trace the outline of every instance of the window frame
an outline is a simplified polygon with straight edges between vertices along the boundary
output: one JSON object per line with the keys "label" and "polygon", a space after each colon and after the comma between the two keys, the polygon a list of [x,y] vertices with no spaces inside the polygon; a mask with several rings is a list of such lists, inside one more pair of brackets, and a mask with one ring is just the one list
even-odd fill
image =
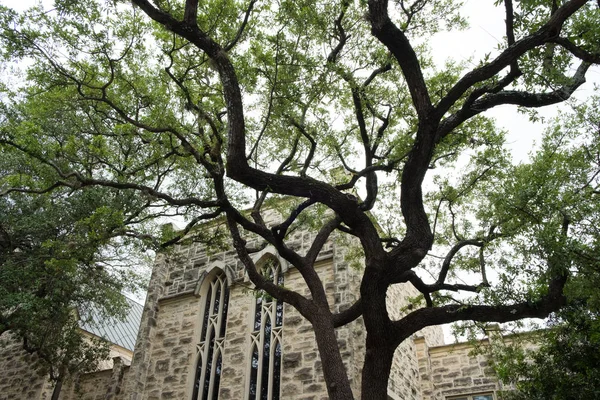
{"label": "window frame", "polygon": [[491,391],[486,391],[482,392],[474,392],[458,395],[446,396],[445,399],[448,400],[474,400],[474,396],[491,396],[491,400],[496,400],[496,397],[495,392]]}
{"label": "window frame", "polygon": [[[250,329],[247,354],[248,363],[246,373],[247,381],[245,387],[244,400],[250,400],[281,400],[281,385],[282,363],[284,316],[284,306],[282,302],[264,295],[256,297],[249,322]],[[279,285],[284,285],[284,272],[281,264],[275,256],[267,255],[260,264],[259,269],[263,275],[272,276],[272,280]],[[268,371],[264,371],[265,351],[265,344],[269,346],[268,363]],[[278,381],[274,379],[275,368],[279,368]],[[270,321],[268,335],[265,321]],[[265,387],[264,377],[267,377],[266,388],[266,395],[263,391]],[[260,307],[260,315],[256,308]]]}
{"label": "window frame", "polygon": [[[223,355],[226,332],[227,317],[230,299],[229,281],[226,272],[220,268],[215,268],[203,277],[198,294],[200,298],[199,304],[200,310],[198,317],[198,330],[195,335],[196,339],[190,375],[192,379],[190,394],[190,400],[218,399],[223,367]],[[205,363],[199,364],[210,357],[210,372]],[[211,375],[208,381],[208,389],[205,385],[207,381],[207,373]],[[218,299],[217,309],[215,312],[215,304]],[[214,339],[210,336],[215,332]],[[217,300],[217,293],[220,294]]]}

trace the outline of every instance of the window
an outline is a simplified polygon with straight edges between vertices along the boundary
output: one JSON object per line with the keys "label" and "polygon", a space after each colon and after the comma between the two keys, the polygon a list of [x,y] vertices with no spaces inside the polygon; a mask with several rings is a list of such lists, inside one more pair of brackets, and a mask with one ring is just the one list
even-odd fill
{"label": "window", "polygon": [[202,308],[202,322],[200,340],[196,347],[197,353],[197,361],[192,400],[217,400],[222,369],[222,359],[223,343],[225,334],[229,292],[227,285],[227,279],[222,270],[210,278],[206,278],[201,291],[203,299]]}
{"label": "window", "polygon": [[493,393],[481,393],[479,394],[475,394],[463,395],[459,396],[447,397],[447,400],[494,400],[494,398]]}
{"label": "window", "polygon": [[[280,400],[281,355],[282,351],[281,346],[283,315],[283,303],[267,296],[261,296],[256,298],[253,326],[253,331],[251,335],[251,342],[249,384],[247,391],[247,400]],[[263,274],[279,285],[283,285],[284,280],[280,265],[275,259],[269,259],[263,267]]]}

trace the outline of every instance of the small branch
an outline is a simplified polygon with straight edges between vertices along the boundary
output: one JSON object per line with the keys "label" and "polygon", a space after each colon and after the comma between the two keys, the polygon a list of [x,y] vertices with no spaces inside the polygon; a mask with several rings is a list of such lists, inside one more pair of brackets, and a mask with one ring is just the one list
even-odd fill
{"label": "small branch", "polygon": [[558,37],[554,39],[553,38],[553,42],[563,47],[573,55],[582,61],[594,64],[600,64],[600,53],[591,53],[587,51],[582,48],[577,46],[572,42],[566,38]]}
{"label": "small branch", "polygon": [[245,12],[244,19],[237,32],[234,38],[231,42],[224,46],[224,51],[229,52],[238,43],[241,38],[248,23],[250,15],[253,10],[254,5],[256,4],[257,0],[251,0]]}
{"label": "small branch", "polygon": [[177,243],[187,235],[191,230],[195,226],[201,221],[213,219],[223,213],[223,209],[219,208],[213,212],[209,213],[203,214],[192,219],[186,226],[178,235],[171,239],[161,244],[160,243],[160,248],[166,248],[171,246]]}
{"label": "small branch", "polygon": [[362,87],[365,88],[379,75],[389,71],[392,69],[392,65],[388,63],[374,70],[367,79],[363,82]]}
{"label": "small branch", "polygon": [[434,286],[440,286],[444,284],[453,259],[459,251],[463,248],[467,246],[474,246],[482,248],[483,246],[483,242],[476,240],[463,240],[460,241],[452,247],[446,256],[443,263],[437,280]]}
{"label": "small branch", "polygon": [[359,299],[347,309],[343,311],[333,315],[333,323],[336,328],[343,326],[359,318],[362,314],[362,303],[361,299]]}
{"label": "small branch", "polygon": [[341,221],[337,215],[324,225],[319,231],[305,257],[304,258],[306,265],[313,265],[323,247],[329,238],[331,234],[339,225]]}
{"label": "small branch", "polygon": [[284,238],[287,233],[287,231],[291,225],[296,219],[300,214],[303,211],[312,205],[316,203],[316,201],[312,199],[307,199],[294,209],[288,218],[284,221],[278,225],[271,228],[273,234],[281,240]]}
{"label": "small branch", "polygon": [[343,0],[341,6],[342,8],[338,17],[334,22],[336,30],[338,34],[338,42],[336,46],[331,51],[327,58],[327,63],[336,63],[339,55],[346,43],[349,36],[347,36],[342,24],[343,19],[347,10],[349,6],[349,0]]}

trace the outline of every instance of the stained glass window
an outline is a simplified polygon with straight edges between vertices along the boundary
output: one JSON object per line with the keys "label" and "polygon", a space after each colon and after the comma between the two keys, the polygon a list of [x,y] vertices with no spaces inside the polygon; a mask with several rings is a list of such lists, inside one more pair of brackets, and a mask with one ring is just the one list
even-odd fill
{"label": "stained glass window", "polygon": [[[265,295],[257,297],[254,310],[253,331],[251,335],[252,343],[251,352],[249,382],[247,393],[247,400],[280,400],[281,357],[282,349],[281,345],[283,318],[283,303]],[[284,280],[280,265],[276,260],[270,259],[263,267],[263,275],[279,285],[283,285]]]}
{"label": "stained glass window", "polygon": [[197,353],[197,360],[192,400],[217,400],[222,369],[222,355],[229,297],[229,291],[225,274],[221,270],[211,278],[205,281],[206,288],[200,293],[204,293],[201,319],[202,323],[200,339],[196,347]]}

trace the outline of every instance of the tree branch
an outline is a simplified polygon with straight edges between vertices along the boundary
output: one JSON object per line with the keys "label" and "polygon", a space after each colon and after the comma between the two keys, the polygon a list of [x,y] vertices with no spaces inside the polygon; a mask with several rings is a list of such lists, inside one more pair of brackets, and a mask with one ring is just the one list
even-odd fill
{"label": "tree branch", "polygon": [[511,45],[492,61],[484,65],[473,70],[465,75],[450,89],[446,95],[437,105],[435,111],[437,116],[443,116],[460,98],[467,91],[476,84],[491,78],[503,69],[511,64],[528,51],[543,44],[551,41],[557,37],[560,32],[565,21],[578,10],[586,4],[589,0],[570,0],[561,6],[549,19],[542,27],[535,32],[517,41]]}
{"label": "tree branch", "polygon": [[359,318],[362,314],[362,303],[361,299],[359,299],[347,309],[339,313],[333,315],[333,323],[336,328],[343,326]]}
{"label": "tree branch", "polygon": [[371,26],[371,31],[376,38],[382,42],[398,62],[408,85],[412,100],[418,115],[420,121],[425,121],[431,117],[432,105],[428,91],[417,56],[413,48],[405,34],[390,20],[388,13],[388,0],[369,0],[368,4],[369,8],[369,12],[368,16]]}
{"label": "tree branch", "polygon": [[336,216],[324,225],[319,231],[305,257],[304,258],[305,262],[309,265],[313,265],[317,259],[318,255],[329,238],[332,232],[339,226],[340,222],[340,218]]}
{"label": "tree branch", "polygon": [[468,119],[498,105],[506,104],[510,104],[528,107],[541,107],[550,105],[565,101],[586,81],[585,75],[590,66],[588,62],[582,62],[572,78],[570,83],[554,91],[546,93],[534,93],[519,91],[500,91],[495,93],[491,93],[477,100],[470,103],[466,102],[460,110],[443,120],[438,131],[438,140],[444,137],[461,124]]}
{"label": "tree branch", "polygon": [[251,0],[245,12],[243,21],[238,30],[233,40],[229,43],[224,46],[224,51],[229,52],[239,42],[248,23],[250,15],[253,10],[254,5],[256,4],[257,0]]}
{"label": "tree branch", "polygon": [[567,275],[562,275],[550,282],[548,293],[535,302],[525,302],[508,305],[491,306],[487,305],[451,305],[429,308],[422,308],[412,312],[403,318],[392,323],[396,334],[396,343],[400,343],[412,334],[428,326],[438,325],[465,320],[470,320],[478,322],[497,322],[502,323],[527,318],[544,318],[566,304],[566,299],[562,291],[567,280]]}

